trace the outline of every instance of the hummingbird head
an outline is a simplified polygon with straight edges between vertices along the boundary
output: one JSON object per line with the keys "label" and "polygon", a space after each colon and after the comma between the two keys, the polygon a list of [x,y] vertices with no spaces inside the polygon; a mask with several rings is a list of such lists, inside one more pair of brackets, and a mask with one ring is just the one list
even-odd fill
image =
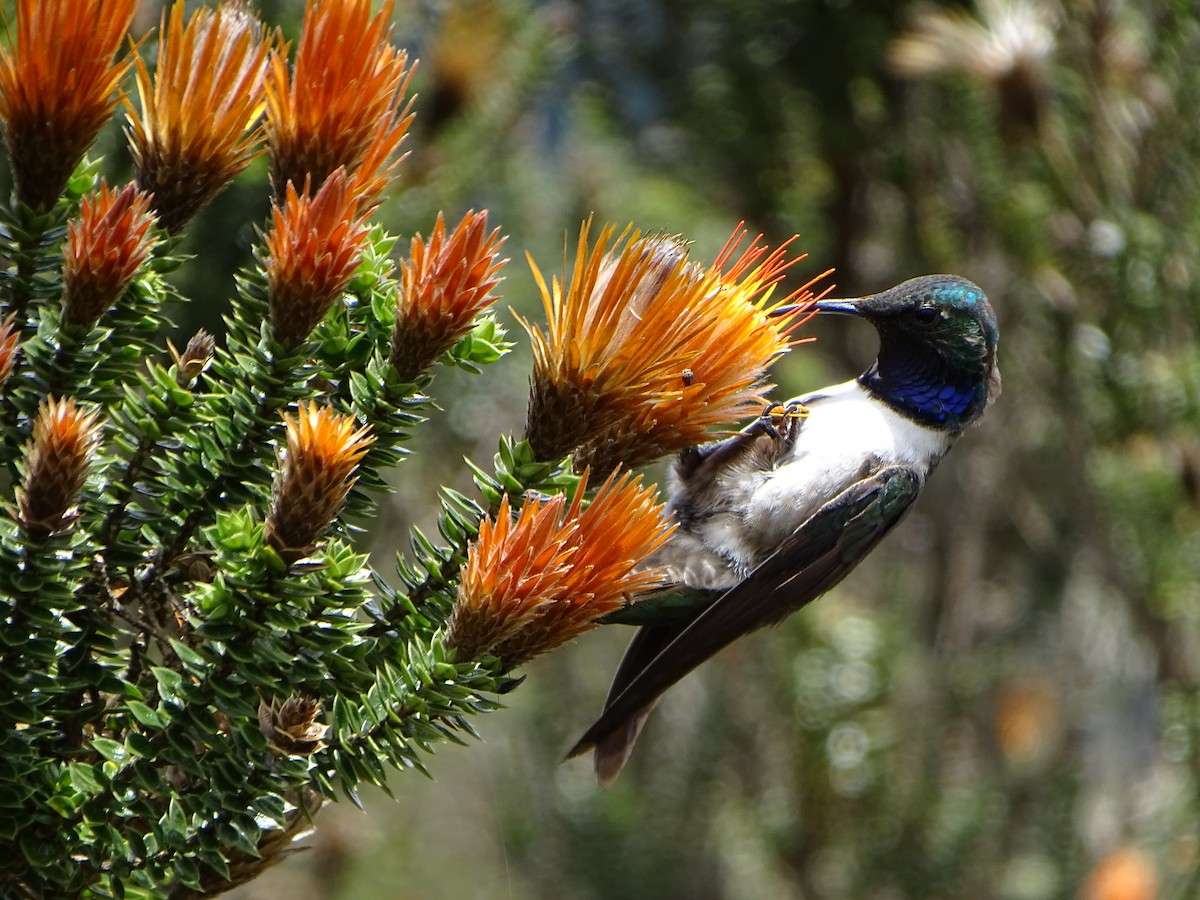
{"label": "hummingbird head", "polygon": [[882,292],[854,299],[824,299],[814,305],[819,312],[854,315],[872,322],[881,340],[877,359],[859,380],[866,388],[902,413],[926,425],[957,432],[976,420],[1000,391],[1000,380],[996,362],[998,331],[995,314],[984,292],[974,283],[954,275],[928,275],[911,279]]}

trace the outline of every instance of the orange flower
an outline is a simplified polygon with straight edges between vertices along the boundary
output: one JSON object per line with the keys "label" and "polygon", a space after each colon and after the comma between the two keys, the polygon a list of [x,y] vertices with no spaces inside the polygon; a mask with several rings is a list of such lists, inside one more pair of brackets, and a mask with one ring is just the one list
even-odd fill
{"label": "orange flower", "polygon": [[[790,346],[789,334],[798,322],[797,314],[772,318],[766,302],[788,268],[800,259],[786,260],[786,244],[770,253],[757,237],[735,262],[730,261],[747,233],[739,227],[713,266],[703,268],[688,261],[686,246],[678,237],[643,237],[628,227],[610,248],[614,228],[606,225],[593,249],[588,245],[589,222],[581,231],[571,282],[565,290],[555,278],[549,287],[534,264],[548,320],[548,334],[523,322],[532,339],[535,358],[526,433],[539,459],[551,460],[576,450],[576,466],[608,472],[621,463],[630,468],[708,439],[711,427],[734,424],[758,406],[768,365]],[[809,283],[780,302],[803,305],[813,299]]]}
{"label": "orange flower", "polygon": [[138,0],[17,0],[17,37],[13,49],[0,49],[0,112],[13,171],[17,199],[37,209],[47,209],[57,201],[74,169],[110,115],[117,100],[115,95],[129,63],[115,61],[115,55],[131,24]]}
{"label": "orange flower", "polygon": [[100,431],[95,414],[83,412],[71,397],[60,401],[52,397],[41,403],[33,427],[32,439],[26,452],[23,483],[17,494],[20,521],[30,533],[43,538],[68,526],[78,517],[73,508],[86,479],[87,471]]}
{"label": "orange flower", "polygon": [[1079,900],[1154,900],[1159,896],[1158,875],[1153,861],[1136,849],[1126,846],[1113,851],[1098,862],[1080,892]]}
{"label": "orange flower", "polygon": [[288,345],[295,345],[306,339],[336,301],[351,279],[359,260],[368,231],[358,200],[352,192],[344,169],[340,169],[327,179],[315,195],[301,194],[289,183],[284,207],[273,205],[273,228],[265,238],[267,257],[265,264],[268,279],[270,317],[275,338]]}
{"label": "orange flower", "polygon": [[128,101],[129,137],[139,186],[153,195],[153,205],[164,228],[175,234],[257,154],[262,130],[253,126],[263,110],[268,56],[274,41],[265,40],[264,28],[241,3],[197,9],[184,26],[184,4],[176,3],[163,23],[158,45],[157,66],[153,80],[144,61],[137,60],[137,86],[142,115]]}
{"label": "orange flower", "polygon": [[281,454],[282,467],[274,482],[271,507],[268,515],[265,532],[266,541],[291,562],[307,554],[318,537],[338,515],[355,480],[354,471],[374,440],[367,427],[356,428],[354,417],[341,415],[312,403],[300,405],[295,416],[283,415],[286,431],[286,451]]}
{"label": "orange flower", "polygon": [[499,237],[499,229],[487,232],[487,211],[472,212],[465,216],[447,240],[444,219],[440,212],[428,242],[422,241],[419,235],[413,238],[410,259],[403,264],[402,287],[398,295],[397,319],[392,341],[391,362],[403,379],[412,380],[469,331],[476,314],[497,300],[491,291],[499,282],[496,274],[505,261],[497,257],[504,240]]}
{"label": "orange flower", "polygon": [[1045,679],[1026,679],[1007,687],[999,697],[995,718],[995,729],[999,746],[1008,761],[1017,765],[1026,766],[1044,759],[1059,734],[1060,714],[1058,693],[1054,685]]}
{"label": "orange flower", "polygon": [[387,183],[391,167],[386,163],[402,141],[412,120],[411,103],[401,107],[411,74],[407,54],[389,44],[392,0],[372,17],[369,0],[308,0],[300,42],[290,76],[284,51],[274,51],[267,87],[267,129],[273,186],[277,197],[283,197],[287,184],[303,185],[308,176],[317,187],[336,169],[344,166],[353,174],[356,189],[366,197],[375,197]]}
{"label": "orange flower", "polygon": [[11,314],[0,321],[0,386],[8,379],[15,367],[19,350],[20,330],[15,324],[15,314]]}
{"label": "orange flower", "polygon": [[148,256],[154,243],[151,227],[154,223],[149,197],[132,184],[113,192],[102,182],[98,191],[83,198],[79,218],[70,222],[65,249],[62,323],[67,327],[91,328],[120,297]]}
{"label": "orange flower", "polygon": [[586,486],[586,474],[566,512],[564,498],[527,499],[514,523],[507,497],[503,498],[495,521],[485,521],[463,567],[457,599],[449,625],[447,643],[463,658],[475,658],[489,652],[500,657],[507,669],[518,665],[594,627],[597,619],[620,607],[627,596],[659,584],[660,571],[637,568],[666,541],[672,530],[653,489],[641,487],[639,479],[627,473],[607,479],[585,510],[581,503]]}

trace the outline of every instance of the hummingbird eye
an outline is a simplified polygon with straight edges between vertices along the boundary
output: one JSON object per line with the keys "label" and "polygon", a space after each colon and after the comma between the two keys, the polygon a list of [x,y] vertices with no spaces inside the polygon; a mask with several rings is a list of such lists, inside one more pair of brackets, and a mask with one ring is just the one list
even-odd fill
{"label": "hummingbird eye", "polygon": [[917,321],[922,324],[931,324],[939,319],[940,313],[937,307],[928,303],[917,308],[914,314]]}

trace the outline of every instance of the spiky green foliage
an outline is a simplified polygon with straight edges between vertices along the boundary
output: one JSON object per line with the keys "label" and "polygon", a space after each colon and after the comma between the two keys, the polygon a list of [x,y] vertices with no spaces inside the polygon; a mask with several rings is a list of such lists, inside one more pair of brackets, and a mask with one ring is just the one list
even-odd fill
{"label": "spiky green foliage", "polygon": [[[262,272],[243,271],[223,342],[210,360],[166,360],[161,333],[168,295],[160,274],[178,264],[166,241],[114,310],[86,334],[63,332],[54,306],[64,228],[43,228],[35,241],[10,223],[6,236],[10,284],[32,271],[23,355],[5,387],[4,456],[20,481],[33,412],[48,394],[73,394],[101,413],[105,432],[72,524],[49,537],[29,533],[11,514],[0,521],[0,740],[0,881],[30,895],[121,895],[181,888],[202,893],[250,876],[307,825],[319,805],[366,783],[385,786],[389,768],[423,768],[421,758],[438,741],[472,734],[466,716],[493,708],[507,677],[477,662],[448,662],[438,634],[453,598],[454,578],[486,507],[450,493],[440,527],[448,547],[438,549],[418,534],[416,563],[439,578],[397,593],[339,536],[324,541],[309,558],[290,566],[264,539],[264,519],[283,428],[279,413],[299,400],[319,397],[371,427],[376,438],[347,511],[360,515],[372,509],[369,491],[386,487],[382,472],[403,459],[399,444],[420,420],[432,374],[402,384],[387,365],[394,300],[388,238],[376,233],[350,292],[307,343],[289,349],[271,339]],[[476,370],[508,349],[494,320],[484,316],[476,330],[448,353],[444,361]],[[285,726],[271,717],[291,697],[310,698],[312,741],[272,739]],[[72,194],[42,218],[64,223],[78,199]],[[547,480],[540,470],[523,485],[502,471],[506,488],[519,491]]]}
{"label": "spiky green foliage", "polygon": [[[100,163],[87,163],[55,207],[39,215],[15,203],[4,211],[0,236],[5,304],[22,336],[14,369],[0,388],[0,461],[6,466],[6,513],[0,520],[0,891],[6,896],[184,896],[210,893],[253,877],[307,829],[320,805],[370,784],[386,788],[389,771],[418,768],[437,743],[473,735],[469,716],[497,708],[496,696],[516,683],[492,661],[452,660],[440,641],[468,544],[498,492],[558,488],[574,480],[557,467],[517,465],[507,442],[497,474],[478,473],[483,502],[447,490],[439,527],[443,545],[414,533],[412,562],[401,561],[402,590],[392,589],[352,545],[349,519],[370,514],[390,469],[405,458],[402,443],[428,410],[432,370],[403,381],[388,362],[396,305],[394,240],[377,228],[369,236],[354,279],[308,339],[283,345],[271,334],[264,247],[238,277],[221,340],[198,340],[181,354],[166,343],[171,302],[185,302],[163,277],[179,266],[205,264],[175,255],[176,239],[159,232],[153,254],[96,326],[67,328],[61,320],[64,240],[82,196],[95,187]],[[374,437],[344,508],[305,559],[284,558],[264,533],[285,430],[281,413],[312,399],[351,417]],[[51,533],[22,521],[16,498],[26,489],[36,414],[48,398],[71,396],[103,423],[98,449],[86,459],[86,484]],[[438,363],[477,373],[510,349],[502,327],[488,313]]]}

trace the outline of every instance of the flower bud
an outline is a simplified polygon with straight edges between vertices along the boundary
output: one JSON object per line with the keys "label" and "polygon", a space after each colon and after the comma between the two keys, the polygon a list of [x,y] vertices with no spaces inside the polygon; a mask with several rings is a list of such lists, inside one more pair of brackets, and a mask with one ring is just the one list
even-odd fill
{"label": "flower bud", "polygon": [[469,331],[476,315],[496,300],[492,290],[500,281],[495,275],[505,261],[497,258],[503,241],[497,229],[487,233],[487,211],[468,213],[447,239],[444,220],[440,212],[428,243],[418,236],[413,238],[410,258],[402,264],[403,278],[398,298],[396,326],[393,334],[390,361],[403,380],[412,380]]}
{"label": "flower bud", "polygon": [[308,554],[317,539],[338,515],[355,480],[355,469],[373,441],[366,427],[356,429],[353,417],[341,415],[315,404],[301,404],[295,416],[283,414],[286,430],[286,448],[281,454],[281,469],[274,482],[271,505],[266,524],[265,539],[290,563]]}
{"label": "flower bud", "polygon": [[62,322],[65,327],[91,329],[119,299],[149,255],[154,243],[151,227],[154,223],[148,197],[131,184],[113,192],[102,182],[98,191],[83,199],[79,217],[70,223],[64,253]]}
{"label": "flower bud", "polygon": [[77,519],[75,505],[84,484],[100,430],[95,414],[83,412],[71,397],[60,400],[49,398],[40,405],[26,453],[22,483],[17,494],[19,520],[26,530],[37,537],[44,537],[64,529]]}

